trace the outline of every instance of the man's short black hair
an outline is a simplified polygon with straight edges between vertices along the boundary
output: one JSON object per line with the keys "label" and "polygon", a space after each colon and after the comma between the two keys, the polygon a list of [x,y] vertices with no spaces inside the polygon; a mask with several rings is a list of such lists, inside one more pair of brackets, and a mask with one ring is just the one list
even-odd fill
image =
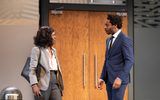
{"label": "man's short black hair", "polygon": [[121,16],[110,14],[109,14],[107,18],[107,19],[111,21],[109,22],[113,25],[117,25],[117,28],[120,29],[122,28],[122,20]]}

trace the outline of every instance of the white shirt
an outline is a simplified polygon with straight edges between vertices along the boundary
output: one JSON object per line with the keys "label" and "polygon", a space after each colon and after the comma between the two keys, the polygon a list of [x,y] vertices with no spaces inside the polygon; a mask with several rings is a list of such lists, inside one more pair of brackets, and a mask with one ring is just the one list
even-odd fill
{"label": "white shirt", "polygon": [[58,70],[56,57],[54,51],[52,49],[51,53],[52,51],[52,57],[50,54],[48,49],[46,49],[48,53],[49,57],[49,70],[56,70],[57,71]]}
{"label": "white shirt", "polygon": [[[121,31],[121,29],[120,29],[114,34],[113,35],[114,37],[112,41],[112,46],[113,44]],[[110,40],[109,44],[110,46],[110,42],[111,42]],[[108,48],[109,48],[109,47],[108,46]]]}

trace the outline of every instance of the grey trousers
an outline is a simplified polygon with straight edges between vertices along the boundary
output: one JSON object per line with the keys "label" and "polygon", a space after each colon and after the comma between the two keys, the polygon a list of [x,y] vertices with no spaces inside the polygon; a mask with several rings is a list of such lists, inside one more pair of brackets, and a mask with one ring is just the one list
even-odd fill
{"label": "grey trousers", "polygon": [[41,90],[41,92],[42,96],[38,97],[35,97],[35,100],[62,100],[60,89],[59,89],[56,77],[56,72],[55,71],[51,71],[51,77],[49,86],[47,90],[45,91]]}

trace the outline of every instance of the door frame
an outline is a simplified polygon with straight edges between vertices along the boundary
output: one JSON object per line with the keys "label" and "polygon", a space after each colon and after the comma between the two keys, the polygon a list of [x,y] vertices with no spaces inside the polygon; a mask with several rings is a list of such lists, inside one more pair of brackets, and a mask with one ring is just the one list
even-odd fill
{"label": "door frame", "polygon": [[[91,4],[79,4],[63,3],[52,3],[48,2],[51,0],[39,0],[39,16],[40,14],[39,23],[39,28],[40,26],[49,25],[49,11],[54,10],[58,11],[59,10],[69,10],[92,11],[110,12],[127,12],[128,18],[128,34],[132,39],[134,44],[134,27],[133,23],[134,19],[134,0],[126,0],[126,5],[107,5]],[[129,96],[128,100],[135,100],[134,95],[135,95],[134,90],[134,72],[135,74],[134,68],[134,64],[133,67],[131,71],[131,83],[129,85]]]}

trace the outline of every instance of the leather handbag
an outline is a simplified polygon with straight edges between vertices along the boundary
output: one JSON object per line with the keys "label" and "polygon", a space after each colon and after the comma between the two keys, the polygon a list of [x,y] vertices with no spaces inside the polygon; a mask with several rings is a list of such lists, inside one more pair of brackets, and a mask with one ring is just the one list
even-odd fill
{"label": "leather handbag", "polygon": [[[27,57],[27,59],[21,73],[22,78],[23,77],[30,83],[29,75],[30,69],[30,64],[31,58],[29,57]],[[40,52],[38,60],[38,63],[35,71],[36,73],[37,79],[39,82],[41,70],[42,67],[40,63],[39,64],[40,55],[41,57],[41,52]]]}

